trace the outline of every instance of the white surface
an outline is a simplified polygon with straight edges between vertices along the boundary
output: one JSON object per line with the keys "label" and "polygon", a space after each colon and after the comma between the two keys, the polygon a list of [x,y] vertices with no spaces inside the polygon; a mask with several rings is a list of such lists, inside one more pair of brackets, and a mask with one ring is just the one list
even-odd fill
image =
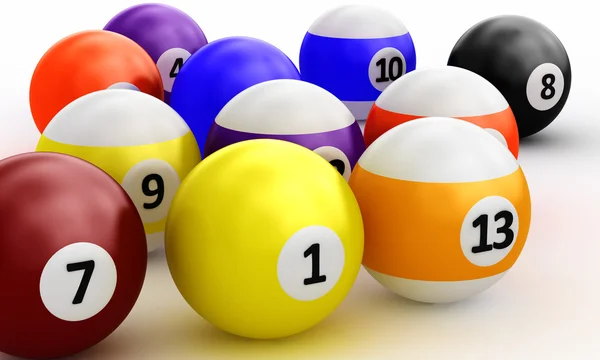
{"label": "white surface", "polygon": [[419,116],[466,117],[486,115],[500,112],[508,108],[508,103],[502,94],[488,81],[479,75],[461,68],[450,66],[432,66],[412,71],[391,84],[377,99],[376,104],[379,108],[396,113]]}
{"label": "white surface", "polygon": [[[597,37],[595,3],[586,0],[560,1],[534,1],[512,0],[478,3],[468,0],[444,1],[418,1],[354,0],[389,8],[401,17],[414,38],[418,55],[417,66],[443,65],[457,38],[472,25],[490,16],[511,13],[533,17],[550,27],[560,37],[570,54],[574,76],[570,98],[558,119],[541,133],[521,143],[520,161],[530,184],[533,207],[530,235],[520,258],[502,280],[481,295],[464,302],[441,306],[423,305],[401,299],[389,292],[363,271],[346,300],[326,321],[306,333],[278,341],[251,341],[224,334],[205,322],[194,313],[177,292],[160,251],[151,259],[142,296],[130,316],[112,336],[78,358],[87,360],[220,359],[391,359],[525,360],[568,359],[600,359],[600,243],[597,232],[600,197],[600,116],[596,107],[600,94],[596,75],[600,52],[594,41]],[[129,0],[93,1],[38,1],[34,2],[5,2],[0,12],[3,82],[0,106],[0,157],[34,149],[38,136],[27,105],[29,79],[37,61],[50,45],[65,35],[87,28],[102,28],[115,13],[137,2]],[[290,2],[265,0],[194,2],[181,0],[168,2],[187,12],[199,22],[210,40],[231,35],[255,36],[276,45],[296,61],[302,39],[309,26],[326,8],[345,4],[341,1]]]}
{"label": "white surface", "polygon": [[343,6],[331,9],[324,8],[322,3],[324,13],[315,20],[308,30],[312,34],[326,37],[348,39],[360,39],[381,38],[398,36],[406,34],[407,30],[402,21],[387,10],[389,9],[370,5],[343,4]]}
{"label": "white surface", "polygon": [[93,92],[85,95],[73,101],[57,113],[44,130],[44,136],[56,142],[73,145],[86,146],[128,146],[154,144],[180,138],[191,131],[181,116],[168,105],[152,96],[142,92],[125,89],[111,89]]}
{"label": "white surface", "polygon": [[355,118],[347,107],[329,91],[307,82],[289,79],[278,79],[257,84],[241,92],[228,102],[222,109],[214,121],[222,127],[246,133],[284,135],[314,134],[343,129],[355,123]]}
{"label": "white surface", "polygon": [[430,117],[410,121],[389,130],[376,139],[365,151],[358,162],[363,169],[371,173],[389,178],[416,182],[453,183],[482,181],[500,178],[518,171],[519,164],[507,147],[496,139],[496,137],[481,127],[465,121],[452,118]]}

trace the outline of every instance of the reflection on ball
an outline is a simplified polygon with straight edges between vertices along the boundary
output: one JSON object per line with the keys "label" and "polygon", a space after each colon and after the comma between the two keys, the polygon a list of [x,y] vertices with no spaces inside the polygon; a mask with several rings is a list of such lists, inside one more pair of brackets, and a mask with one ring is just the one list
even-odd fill
{"label": "reflection on ball", "polygon": [[531,220],[531,206],[528,186],[522,170],[513,155],[490,134],[476,125],[462,120],[447,118],[425,118],[408,122],[391,129],[373,142],[360,159],[349,181],[361,208],[365,229],[365,252],[363,264],[372,276],[389,289],[409,299],[432,303],[453,302],[473,296],[496,283],[516,262],[526,241]]}
{"label": "reflection on ball", "polygon": [[173,201],[166,228],[166,252],[169,269],[178,288],[185,299],[202,317],[222,330],[249,338],[279,338],[299,333],[317,324],[328,316],[343,300],[354,283],[360,268],[363,251],[363,230],[360,209],[346,181],[322,157],[303,147],[286,141],[267,139],[245,141],[223,148],[208,157],[192,171],[183,182]]}
{"label": "reflection on ball", "polygon": [[47,127],[39,141],[36,151],[51,151],[73,155],[93,163],[108,173],[123,186],[134,202],[143,220],[147,235],[149,252],[158,248],[164,243],[164,228],[171,201],[177,190],[181,181],[200,160],[200,153],[193,135],[183,119],[166,104],[158,99],[144,93],[127,90],[103,90],[86,95],[73,102],[60,111]]}

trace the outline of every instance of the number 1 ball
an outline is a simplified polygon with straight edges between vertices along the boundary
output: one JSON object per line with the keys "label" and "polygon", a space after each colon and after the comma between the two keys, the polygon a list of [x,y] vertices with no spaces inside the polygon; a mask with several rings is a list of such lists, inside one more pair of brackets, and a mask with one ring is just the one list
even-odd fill
{"label": "number 1 ball", "polygon": [[497,87],[507,100],[515,115],[519,132],[521,138],[535,134],[547,127],[561,112],[567,100],[570,91],[572,74],[569,58],[563,45],[552,31],[538,22],[522,16],[511,15],[494,17],[481,22],[472,27],[458,40],[449,57],[448,65],[461,67],[479,74]]}
{"label": "number 1 ball", "polygon": [[163,4],[148,3],[130,7],[122,11],[109,21],[104,29],[121,34],[133,40],[148,52],[158,67],[163,82],[165,103],[169,103],[172,86],[180,69],[188,58],[200,48],[207,44],[207,39],[199,26],[189,15],[174,7]]}
{"label": "number 1 ball", "polygon": [[345,179],[319,155],[304,147],[287,141],[270,139],[255,139],[230,145],[210,155],[189,174],[182,184],[173,201],[166,228],[166,255],[170,271],[180,292],[194,310],[216,327],[239,336],[264,339],[285,337],[304,331],[326,318],[345,298],[357,277],[363,253],[363,230],[360,209]]}
{"label": "number 1 ball", "polygon": [[24,358],[59,358],[76,354],[100,342],[114,331],[125,320],[138,298],[146,274],[147,252],[143,225],[134,205],[124,190],[107,174],[92,164],[71,156],[55,153],[28,153],[0,160],[0,226],[2,233],[0,240],[0,283],[3,293],[0,297],[0,352]]}
{"label": "number 1 ball", "polygon": [[200,160],[200,153],[193,135],[183,119],[163,101],[141,92],[120,89],[98,91],[79,98],[60,111],[44,131],[38,143],[37,151],[51,151],[73,155],[90,162],[104,170],[122,185],[134,202],[142,218],[146,231],[149,251],[156,250],[164,244],[164,228],[171,201],[181,181]]}
{"label": "number 1 ball", "polygon": [[510,151],[491,134],[477,125],[459,119],[447,118],[425,118],[407,122],[388,131],[371,144],[360,159],[349,181],[361,208],[365,230],[365,249],[363,265],[376,280],[401,296],[418,301],[432,303],[454,302],[465,299],[485,290],[501,279],[517,260],[526,241],[531,220],[531,203],[527,182],[517,161]]}

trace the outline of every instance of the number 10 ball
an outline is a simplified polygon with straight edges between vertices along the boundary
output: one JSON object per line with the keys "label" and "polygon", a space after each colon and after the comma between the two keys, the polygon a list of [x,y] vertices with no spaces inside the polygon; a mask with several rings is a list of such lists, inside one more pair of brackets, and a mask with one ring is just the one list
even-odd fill
{"label": "number 10 ball", "polygon": [[416,54],[412,38],[403,23],[388,12],[373,6],[350,5],[333,9],[319,17],[308,30],[301,47],[299,62],[302,79],[324,88],[343,101],[352,112],[356,120],[365,120],[374,102],[386,87],[404,74],[414,70],[416,66]]}
{"label": "number 10 ball", "polygon": [[477,125],[459,119],[443,118],[425,118],[410,121],[393,128],[374,141],[359,160],[349,182],[361,207],[365,229],[365,251],[363,265],[376,280],[401,296],[418,301],[432,303],[454,302],[468,298],[492,286],[511,268],[518,258],[527,238],[531,215],[530,195],[524,174],[511,152],[491,134]]}
{"label": "number 10 ball", "polygon": [[51,151],[73,155],[90,162],[104,170],[122,185],[134,202],[142,218],[146,230],[149,252],[162,246],[164,242],[164,228],[171,201],[181,181],[200,160],[200,153],[193,135],[183,119],[164,102],[142,92],[120,89],[114,89],[95,92],[79,98],[64,108],[56,115],[42,134],[37,147],[37,151]]}
{"label": "number 10 ball", "polygon": [[183,182],[173,201],[166,228],[166,255],[170,271],[180,292],[194,310],[216,327],[239,336],[262,339],[287,337],[303,331],[322,321],[341,303],[354,283],[360,268],[363,251],[363,230],[360,209],[345,179],[321,156],[302,146],[282,140],[258,139],[244,141],[222,148],[209,156],[191,172]]}
{"label": "number 10 ball", "polygon": [[506,98],[516,118],[519,134],[521,138],[535,134],[547,127],[559,114],[567,101],[571,84],[571,67],[567,53],[561,42],[553,32],[538,22],[522,16],[498,16],[480,22],[467,31],[458,41],[450,55],[448,65],[460,67],[475,72],[493,84]]}

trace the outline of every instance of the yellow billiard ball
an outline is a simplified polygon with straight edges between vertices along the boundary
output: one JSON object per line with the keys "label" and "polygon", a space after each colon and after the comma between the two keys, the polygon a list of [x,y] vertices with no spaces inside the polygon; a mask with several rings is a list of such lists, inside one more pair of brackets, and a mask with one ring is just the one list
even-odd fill
{"label": "yellow billiard ball", "polygon": [[220,329],[243,337],[264,339],[290,336],[311,328],[332,313],[347,295],[357,276],[362,260],[364,240],[363,224],[358,204],[345,179],[321,156],[299,145],[279,140],[260,139],[241,142],[218,150],[193,169],[183,182],[173,200],[167,221],[165,243],[168,265],[176,285],[187,302],[200,316]]}
{"label": "yellow billiard ball", "polygon": [[139,91],[120,89],[109,89],[91,93],[77,99],[65,107],[53,118],[45,129],[38,143],[36,150],[62,153],[74,156],[90,162],[105,171],[121,184],[135,204],[144,224],[149,252],[159,248],[164,244],[164,229],[171,201],[181,181],[194,166],[200,162],[200,152],[194,136],[185,122],[177,113],[161,100]]}

